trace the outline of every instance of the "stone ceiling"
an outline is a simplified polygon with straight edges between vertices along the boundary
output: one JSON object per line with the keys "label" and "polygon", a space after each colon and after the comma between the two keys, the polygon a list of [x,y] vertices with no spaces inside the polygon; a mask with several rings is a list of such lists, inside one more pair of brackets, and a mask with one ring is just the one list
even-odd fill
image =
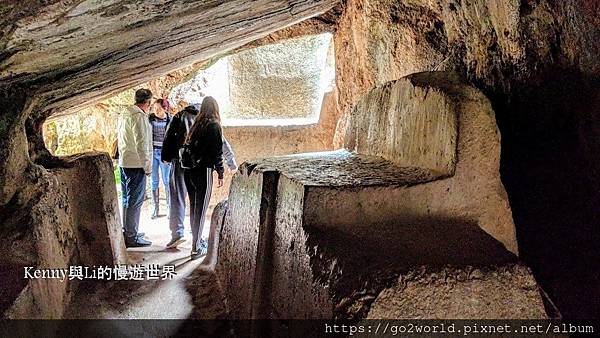
{"label": "stone ceiling", "polygon": [[64,0],[51,2],[45,6],[39,5],[38,1],[11,1],[0,6],[0,13],[16,19],[0,30],[0,88],[17,85],[35,95],[44,107],[40,113],[44,116],[52,114],[54,110],[81,105],[118,92],[135,85],[219,53],[228,51],[301,21],[330,10],[339,0],[244,1],[240,0],[218,1],[164,0],[142,1],[120,0]]}

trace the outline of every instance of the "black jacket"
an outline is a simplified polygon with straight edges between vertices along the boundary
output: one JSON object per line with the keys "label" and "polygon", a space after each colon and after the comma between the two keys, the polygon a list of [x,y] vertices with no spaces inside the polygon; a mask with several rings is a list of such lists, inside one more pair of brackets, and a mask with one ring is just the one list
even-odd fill
{"label": "black jacket", "polygon": [[198,113],[198,111],[195,107],[190,105],[172,117],[170,122],[167,127],[166,133],[161,153],[161,161],[171,162],[174,160],[179,159],[179,150],[183,145],[189,129],[193,123],[195,117]]}
{"label": "black jacket", "polygon": [[211,168],[217,171],[218,175],[218,178],[222,179],[224,174],[223,159],[223,145],[222,130],[220,124],[216,122],[209,122],[202,130],[196,133],[196,137],[190,140],[191,149],[197,156],[197,157],[202,159],[199,164],[199,168]]}

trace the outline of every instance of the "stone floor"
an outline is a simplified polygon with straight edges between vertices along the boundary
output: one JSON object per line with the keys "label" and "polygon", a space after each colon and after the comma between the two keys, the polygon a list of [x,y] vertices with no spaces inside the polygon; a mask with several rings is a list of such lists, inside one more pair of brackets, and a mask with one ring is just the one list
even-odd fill
{"label": "stone floor", "polygon": [[[145,200],[141,218],[140,231],[145,233],[147,239],[153,242],[153,246],[142,248],[128,248],[130,264],[141,264],[147,266],[154,264],[175,266],[176,276],[171,280],[115,281],[85,281],[80,283],[76,296],[66,314],[64,318],[81,319],[168,319],[213,318],[219,316],[222,307],[216,302],[205,300],[201,303],[206,306],[201,309],[195,309],[192,300],[192,296],[188,290],[190,284],[207,288],[206,295],[216,294],[209,290],[214,283],[210,282],[212,275],[203,269],[196,269],[202,264],[202,259],[192,262],[189,257],[191,249],[191,232],[189,228],[189,215],[186,215],[186,235],[187,241],[176,249],[166,249],[165,245],[170,239],[168,220],[165,214],[164,200],[161,199],[162,209],[162,216],[155,220],[150,219],[151,205],[149,200]],[[204,228],[203,237],[207,238],[210,226],[207,216],[207,222]],[[190,276],[194,270],[200,270],[195,273],[194,281],[190,281]],[[177,330],[176,325],[172,329]],[[196,297],[198,292],[194,291]]]}

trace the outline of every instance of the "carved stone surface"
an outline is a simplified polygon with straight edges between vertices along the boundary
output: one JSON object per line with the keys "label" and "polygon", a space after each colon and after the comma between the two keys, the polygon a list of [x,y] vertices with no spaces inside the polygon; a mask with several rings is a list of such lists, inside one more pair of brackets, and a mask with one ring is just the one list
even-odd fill
{"label": "carved stone surface", "polygon": [[[116,208],[108,200],[116,201],[113,191],[99,186],[94,196],[89,189],[77,184],[105,184],[113,175],[102,163],[95,162],[98,168],[87,167],[90,173],[81,175],[82,180],[72,180],[70,189],[91,192],[86,198],[95,198],[92,202],[72,203],[68,200],[78,192],[66,192],[67,183],[58,183],[64,161],[52,157],[44,146],[41,127],[44,119],[59,111],[78,108],[175,70],[236,48],[305,19],[323,13],[337,4],[337,0],[301,1],[189,1],[185,0],[142,2],[114,0],[108,1],[51,0],[42,3],[35,1],[14,1],[0,5],[1,20],[0,37],[0,160],[0,228],[7,233],[2,233],[3,242],[18,243],[9,239],[19,238],[20,249],[2,248],[2,252],[20,252],[2,263],[0,270],[3,279],[14,280],[23,265],[41,263],[62,267],[78,262],[75,241],[89,242],[90,247],[99,243],[98,223],[114,223]],[[66,285],[35,281],[26,286],[19,284],[9,291],[9,302],[2,302],[2,311],[9,307],[17,296],[20,306],[13,307],[10,317],[61,317],[64,305],[69,301]],[[82,259],[107,258],[109,250],[119,259],[119,245],[108,249],[109,239],[104,237],[101,253],[81,251]],[[83,221],[94,215],[100,218],[85,224],[89,231],[71,228],[71,221]],[[122,231],[108,227],[108,236]],[[96,173],[100,176],[83,181],[91,173]]]}
{"label": "carved stone surface", "polygon": [[[69,270],[69,266],[113,266],[117,264],[126,264],[127,260],[118,209],[114,179],[112,175],[112,162],[106,154],[90,154],[85,156],[70,158],[67,167],[54,169],[51,174],[50,184],[33,207],[30,216],[23,218],[16,214],[6,224],[14,232],[4,235],[2,242],[8,242],[0,248],[0,252],[7,258],[3,262],[13,265],[8,274],[3,276],[1,284],[9,283],[10,274],[18,274],[20,288],[11,288],[12,292],[7,295],[4,316],[11,318],[60,318],[64,311],[77,284],[77,280],[45,279],[25,279],[24,268],[28,266],[37,269],[65,269]],[[19,224],[19,220],[28,220],[26,224]],[[20,238],[13,241],[9,238]]]}
{"label": "carved stone surface", "polygon": [[428,269],[424,267],[403,273],[393,285],[380,293],[371,306],[367,319],[387,319],[404,318],[437,319],[473,318],[508,319],[545,319],[546,315],[537,284],[528,268],[519,264],[510,264],[500,267],[479,268],[467,267],[463,268],[447,267],[440,269]]}
{"label": "carved stone surface", "polygon": [[336,50],[345,57],[336,59],[338,83],[341,111],[345,114],[339,123],[336,145],[343,145],[352,106],[372,88],[417,72],[442,70],[455,70],[484,92],[494,108],[502,137],[501,177],[509,198],[518,235],[520,253],[565,317],[582,318],[595,318],[600,311],[600,245],[600,228],[598,224],[600,205],[600,106],[600,23],[600,3],[596,0],[531,1],[501,0],[442,1],[348,0],[335,35]]}
{"label": "carved stone surface", "polygon": [[455,105],[451,99],[439,89],[432,86],[422,87],[417,86],[407,87],[391,82],[371,91],[356,104],[352,116],[351,128],[347,132],[346,143],[349,148],[361,153],[383,157],[401,166],[412,166],[426,168],[445,176],[454,174],[456,161],[457,127],[458,119]]}
{"label": "carved stone surface", "polygon": [[68,193],[71,222],[76,229],[79,258],[80,262],[86,266],[116,265],[126,263],[128,259],[126,254],[118,203],[116,187],[115,188],[112,161],[104,154],[93,153],[82,156],[74,156],[66,159],[71,163],[72,168],[56,169],[52,171]]}
{"label": "carved stone surface", "polygon": [[297,154],[247,161],[247,166],[252,170],[256,169],[263,172],[277,171],[295,181],[307,186],[359,187],[370,186],[405,186],[429,181],[440,177],[431,171],[418,167],[400,167],[381,157],[352,153],[342,149],[335,151]]}
{"label": "carved stone surface", "polygon": [[[456,111],[458,138],[456,144],[456,163],[453,176],[424,185],[420,185],[388,193],[376,193],[376,189],[367,189],[360,193],[367,203],[360,208],[366,213],[371,213],[375,210],[379,210],[382,202],[390,203],[390,212],[398,217],[406,210],[410,210],[409,214],[428,215],[452,219],[459,218],[477,225],[489,234],[503,243],[508,250],[516,254],[518,250],[515,228],[508,199],[500,178],[500,136],[495,119],[495,114],[488,99],[479,91],[473,87],[463,84],[455,74],[443,72],[425,72],[411,75],[387,85],[395,87],[397,91],[414,94],[400,94],[406,99],[398,105],[403,109],[420,111],[421,107],[417,102],[444,99]],[[445,145],[437,148],[414,147],[407,143],[395,142],[399,156],[385,155],[391,160],[402,166],[419,163],[424,168],[436,168],[429,159],[452,158],[445,154],[447,147],[438,137],[448,140],[444,134],[430,132],[420,138],[423,145],[429,144]],[[424,132],[423,124],[405,125],[399,122],[395,125],[399,133],[409,135],[419,135]],[[378,124],[385,124],[388,119],[387,115],[372,112],[368,118]],[[355,210],[357,199],[349,198],[341,195],[335,198],[352,205],[348,205],[349,210]],[[357,130],[356,139],[360,142],[367,142],[368,135]],[[351,129],[357,124],[361,127],[366,119],[362,117],[356,121],[352,119],[350,123]],[[424,96],[417,93],[432,91],[432,97]],[[434,152],[437,156],[432,157],[427,154],[427,150]],[[404,117],[400,115],[396,121],[403,121]],[[439,116],[446,116],[442,109]]]}
{"label": "carved stone surface", "polygon": [[331,34],[322,36],[310,36],[289,40],[282,43],[263,46],[233,55],[228,58],[229,82],[229,95],[231,106],[227,116],[231,118],[251,119],[300,118],[317,120],[323,99],[325,79],[327,75],[327,56],[331,42]]}
{"label": "carved stone surface", "polygon": [[[379,299],[383,307],[396,302],[402,293],[396,292],[389,298],[382,293],[401,276],[421,266],[472,271],[472,266],[514,272],[515,279],[489,276],[491,282],[478,285],[481,298],[490,292],[490,301],[526,307],[532,318],[545,318],[540,294],[529,271],[524,268],[511,268],[516,259],[517,247],[511,215],[498,174],[499,138],[492,109],[484,95],[447,72],[414,74],[385,85],[406,98],[405,109],[389,114],[402,120],[405,114],[421,113],[418,102],[429,99],[422,95],[404,95],[422,91],[436,91],[436,96],[455,109],[456,124],[445,124],[457,129],[456,168],[448,177],[421,167],[404,167],[380,157],[340,151],[273,157],[244,163],[232,182],[229,205],[220,234],[217,274],[227,298],[232,318],[330,318],[361,319],[367,316],[375,299]],[[440,317],[436,307],[421,309],[415,301],[406,301],[401,314],[407,318]],[[455,307],[446,306],[448,317],[475,316],[472,304],[466,298],[464,304],[455,299]],[[491,310],[483,315],[489,318],[514,316],[517,312],[510,306],[499,305],[497,313]],[[418,134],[423,124],[409,124],[397,133]],[[436,144],[436,140],[428,140],[426,136],[446,138],[453,131],[423,135],[423,143]],[[439,291],[423,287],[414,291],[415,298]],[[447,120],[446,111],[433,110],[427,122],[435,124],[436,113]],[[390,154],[406,152],[401,143],[392,143]],[[455,289],[457,297],[471,286],[460,281]],[[378,112],[372,114],[371,119],[388,118]],[[500,286],[505,284],[510,291],[503,293]],[[388,102],[381,102],[381,106],[394,107]],[[421,164],[424,168],[430,162],[423,160]]]}

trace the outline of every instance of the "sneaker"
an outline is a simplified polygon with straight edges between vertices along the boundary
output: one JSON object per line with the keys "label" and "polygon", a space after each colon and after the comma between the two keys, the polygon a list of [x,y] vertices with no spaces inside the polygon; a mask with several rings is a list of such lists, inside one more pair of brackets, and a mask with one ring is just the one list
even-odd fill
{"label": "sneaker", "polygon": [[206,255],[208,251],[208,242],[205,240],[201,240],[201,241],[198,248],[197,247],[197,252],[202,255]]}
{"label": "sneaker", "polygon": [[196,260],[203,256],[200,252],[196,251],[192,251],[190,256],[191,260]]}
{"label": "sneaker", "polygon": [[184,236],[178,236],[180,237],[173,238],[167,243],[166,248],[175,248],[180,244],[186,241],[186,239],[182,237]]}
{"label": "sneaker", "polygon": [[150,241],[145,240],[143,237],[139,236],[134,239],[128,240],[125,241],[126,248],[127,247],[144,247],[152,245],[152,242]]}
{"label": "sneaker", "polygon": [[[137,237],[141,237],[141,238],[145,237],[145,233],[143,232],[138,232],[137,235]],[[123,230],[123,235],[125,239],[126,237],[125,232]]]}
{"label": "sneaker", "polygon": [[192,251],[191,256],[191,260],[195,260],[201,257],[206,255],[208,250],[208,242],[205,240],[201,240],[199,247],[197,250],[198,251]]}

